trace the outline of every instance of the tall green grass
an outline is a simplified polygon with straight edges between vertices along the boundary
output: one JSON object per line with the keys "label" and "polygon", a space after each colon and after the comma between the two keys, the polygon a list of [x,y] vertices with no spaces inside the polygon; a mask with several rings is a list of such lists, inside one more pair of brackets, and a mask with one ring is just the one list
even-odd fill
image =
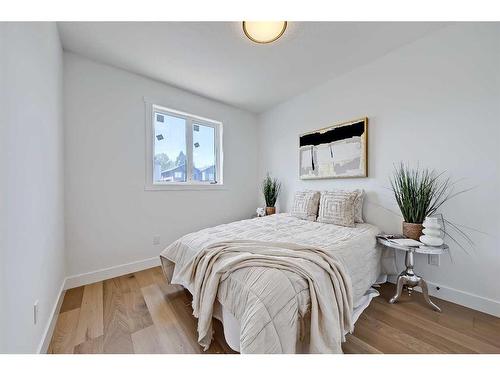
{"label": "tall green grass", "polygon": [[453,192],[453,184],[449,177],[444,177],[443,173],[438,173],[433,170],[416,168],[411,168],[403,163],[395,167],[394,174],[390,181],[392,190],[398,205],[405,221],[409,223],[423,223],[425,217],[433,214],[445,203],[457,195],[466,191]]}
{"label": "tall green grass", "polygon": [[272,179],[268,173],[266,177],[262,183],[262,190],[266,203],[266,207],[274,207],[280,191],[281,189],[281,184],[276,178]]}

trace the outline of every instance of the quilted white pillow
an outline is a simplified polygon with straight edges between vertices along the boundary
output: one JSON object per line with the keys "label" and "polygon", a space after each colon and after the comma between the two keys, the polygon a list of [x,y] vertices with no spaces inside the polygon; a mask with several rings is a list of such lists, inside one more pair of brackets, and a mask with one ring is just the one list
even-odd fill
{"label": "quilted white pillow", "polygon": [[346,193],[355,193],[356,197],[354,203],[354,214],[355,218],[354,219],[356,223],[364,223],[363,219],[362,208],[363,210],[364,191],[361,189],[351,190],[353,191],[343,190],[338,190],[339,192]]}
{"label": "quilted white pillow", "polygon": [[354,203],[358,194],[354,192],[336,191],[325,191],[321,193],[318,218],[318,222],[327,223],[349,227],[355,227],[355,214]]}
{"label": "quilted white pillow", "polygon": [[298,218],[311,221],[315,221],[317,216],[318,210],[318,206],[320,198],[320,192],[316,191],[303,191],[295,193],[293,205],[290,214]]}

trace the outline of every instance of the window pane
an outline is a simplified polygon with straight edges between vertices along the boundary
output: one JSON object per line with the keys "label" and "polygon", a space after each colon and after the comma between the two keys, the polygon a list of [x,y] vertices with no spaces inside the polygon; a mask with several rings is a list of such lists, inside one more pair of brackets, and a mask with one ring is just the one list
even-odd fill
{"label": "window pane", "polygon": [[193,180],[211,182],[216,182],[217,177],[215,165],[216,161],[215,156],[215,129],[211,127],[193,123]]}
{"label": "window pane", "polygon": [[187,177],[186,154],[186,120],[158,112],[154,112],[155,133],[154,146],[154,182],[185,182]]}

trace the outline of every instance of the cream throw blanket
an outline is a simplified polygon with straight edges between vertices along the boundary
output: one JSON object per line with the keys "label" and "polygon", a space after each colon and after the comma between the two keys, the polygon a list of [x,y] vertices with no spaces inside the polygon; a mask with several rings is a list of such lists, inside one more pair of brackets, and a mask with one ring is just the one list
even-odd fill
{"label": "cream throw blanket", "polygon": [[[207,350],[212,340],[212,314],[220,283],[232,272],[248,267],[265,267],[289,271],[301,276],[308,283],[311,302],[310,319],[310,353],[342,353],[341,344],[344,339],[344,332],[353,330],[352,320],[353,302],[351,281],[341,262],[332,254],[315,247],[290,243],[266,242],[242,240],[215,243],[206,247],[180,269],[176,268],[176,279],[185,281],[192,286],[194,315],[198,318],[199,343]],[[252,299],[246,298],[246,306],[239,306],[240,316],[236,316],[247,333],[248,352],[243,341],[240,352],[281,353],[289,353],[294,351],[297,332],[290,332],[290,326],[299,329],[297,311],[292,308],[282,309],[273,316],[270,316],[273,300],[256,303],[251,303]],[[259,325],[260,321],[268,321],[271,317],[271,324]],[[266,280],[271,286],[274,280]],[[232,293],[225,293],[227,299]]]}

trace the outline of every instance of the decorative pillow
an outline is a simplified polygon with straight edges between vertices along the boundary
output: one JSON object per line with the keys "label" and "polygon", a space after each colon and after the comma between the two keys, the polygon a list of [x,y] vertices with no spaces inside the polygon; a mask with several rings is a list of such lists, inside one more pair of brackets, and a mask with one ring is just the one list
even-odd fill
{"label": "decorative pillow", "polygon": [[358,194],[354,192],[332,191],[321,192],[318,221],[319,222],[349,227],[355,227],[354,203]]}
{"label": "decorative pillow", "polygon": [[320,192],[316,191],[302,191],[297,193],[296,191],[293,204],[290,214],[298,218],[306,220],[315,221],[317,216],[318,210],[318,206],[320,198]]}
{"label": "decorative pillow", "polygon": [[364,195],[364,191],[361,189],[357,189],[352,191],[342,190],[338,190],[339,192],[346,193],[356,193],[356,197],[354,203],[354,213],[355,219],[354,219],[356,223],[364,223],[362,214]]}

